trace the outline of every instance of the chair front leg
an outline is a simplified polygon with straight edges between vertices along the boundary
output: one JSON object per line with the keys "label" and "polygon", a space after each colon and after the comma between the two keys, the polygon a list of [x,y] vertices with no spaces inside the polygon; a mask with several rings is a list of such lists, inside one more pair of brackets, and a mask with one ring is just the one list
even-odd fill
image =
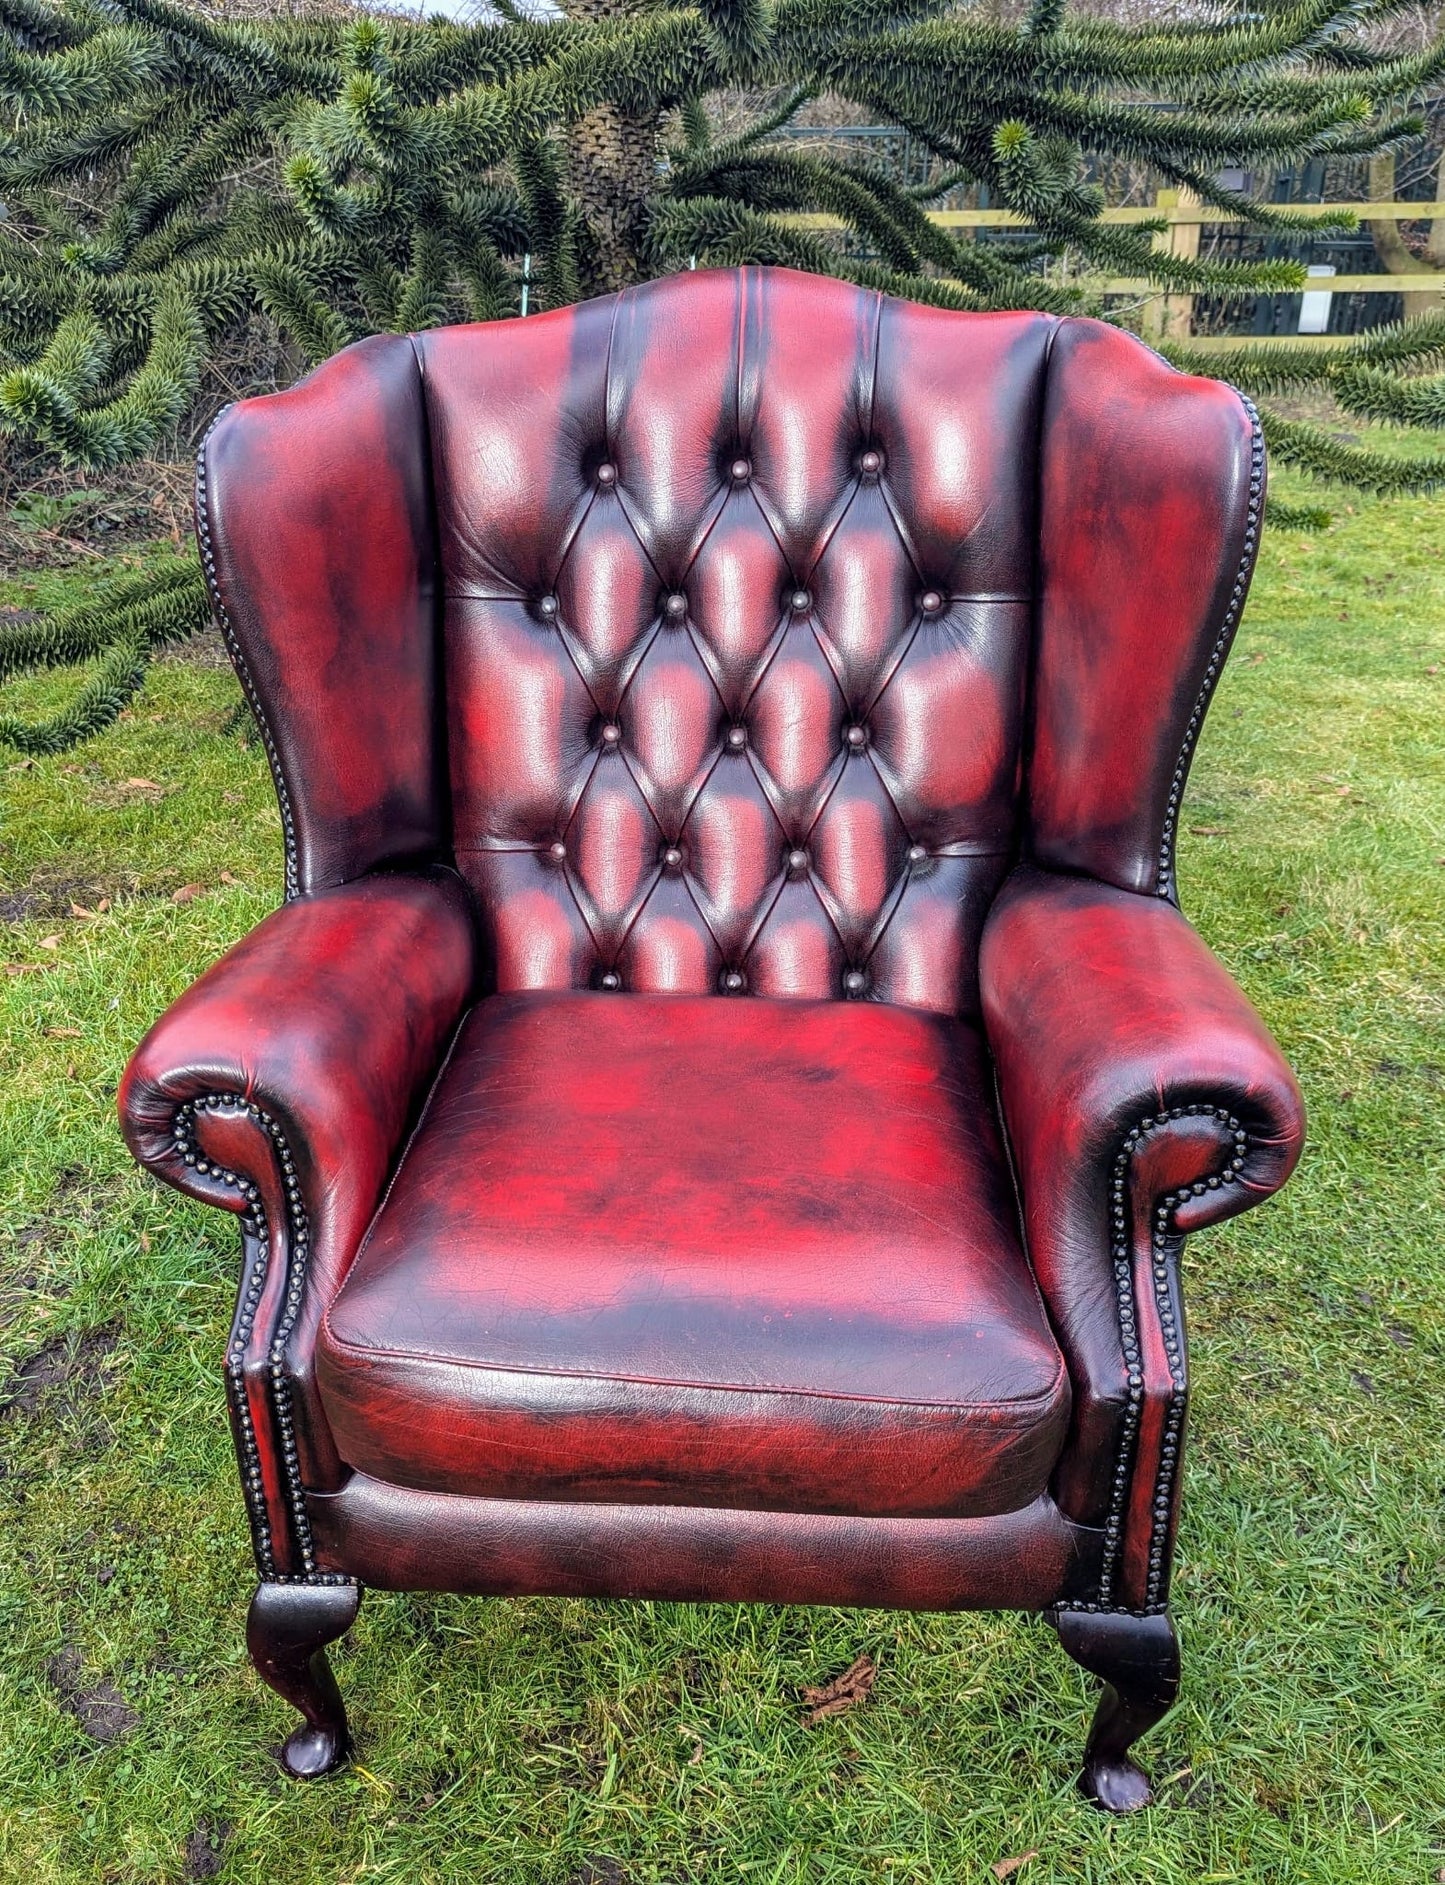
{"label": "chair front leg", "polygon": [[[1135,1741],[1160,1721],[1177,1700],[1181,1674],[1179,1642],[1167,1609],[1180,1491],[1180,1471],[1188,1393],[1187,1353],[1179,1271],[1183,1243],[1173,1216],[1193,1188],[1160,1194],[1149,1163],[1185,1123],[1163,1114],[1130,1132],[1115,1168],[1112,1249],[1128,1395],[1119,1431],[1099,1588],[1093,1605],[1055,1612],[1053,1620],[1067,1654],[1106,1683],[1091,1726],[1078,1783],[1085,1796],[1106,1811],[1128,1814],[1152,1803],[1150,1783],[1129,1752]],[[1232,1183],[1244,1159],[1235,1118],[1220,1109],[1196,1109],[1191,1118],[1230,1133],[1233,1148],[1222,1170]]]}
{"label": "chair front leg", "polygon": [[1180,1653],[1177,1635],[1167,1612],[1150,1615],[1062,1610],[1052,1617],[1063,1647],[1074,1660],[1106,1683],[1087,1741],[1079,1785],[1085,1796],[1107,1811],[1124,1815],[1152,1803],[1150,1780],[1129,1754],[1134,1742],[1162,1719],[1176,1701],[1180,1682]]}
{"label": "chair front leg", "polygon": [[325,1652],[326,1646],[346,1632],[358,1613],[361,1591],[355,1583],[305,1584],[263,1582],[257,1589],[248,1614],[247,1643],[252,1662],[265,1683],[299,1709],[304,1719],[288,1738],[279,1755],[285,1772],[297,1779],[316,1779],[343,1764],[351,1746],[344,1704]]}

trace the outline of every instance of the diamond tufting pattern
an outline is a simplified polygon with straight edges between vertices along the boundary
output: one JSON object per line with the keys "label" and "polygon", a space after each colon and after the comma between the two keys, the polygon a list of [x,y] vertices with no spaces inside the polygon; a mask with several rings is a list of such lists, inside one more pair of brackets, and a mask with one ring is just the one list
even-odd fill
{"label": "diamond tufting pattern", "polygon": [[723,295],[715,278],[675,281],[507,329],[453,329],[420,338],[438,506],[455,851],[490,927],[498,991],[586,986],[640,991],[882,999],[949,1013],[973,1012],[978,927],[1014,850],[1034,568],[1036,444],[1050,321],[1031,315],[979,316],[961,333],[952,318],[809,277],[744,272]]}

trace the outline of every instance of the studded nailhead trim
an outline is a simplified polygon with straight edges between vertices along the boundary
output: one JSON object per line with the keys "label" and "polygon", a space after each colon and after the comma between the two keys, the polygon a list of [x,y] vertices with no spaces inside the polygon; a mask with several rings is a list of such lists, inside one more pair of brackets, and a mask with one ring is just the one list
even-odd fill
{"label": "studded nailhead trim", "polygon": [[1264,493],[1265,448],[1259,414],[1252,402],[1240,394],[1252,427],[1250,475],[1245,537],[1230,599],[1186,728],[1170,785],[1158,858],[1156,893],[1162,897],[1172,897],[1175,880],[1175,851],[1179,813],[1190,764],[1203,721],[1241,615],[1258,544]]}
{"label": "studded nailhead trim", "polygon": [[1214,1118],[1233,1134],[1234,1151],[1222,1170],[1159,1200],[1151,1234],[1151,1267],[1154,1301],[1173,1386],[1152,1502],[1152,1524],[1144,1615],[1162,1610],[1169,1523],[1187,1398],[1187,1372],[1178,1311],[1172,1286],[1170,1260],[1181,1239],[1173,1228],[1173,1213],[1186,1199],[1236,1182],[1247,1155],[1248,1141],[1238,1119],[1226,1109],[1193,1103],[1143,1118],[1127,1135],[1115,1162],[1111,1186],[1111,1249],[1118,1314],[1128,1388],[1110,1494],[1097,1601],[1067,1606],[1084,1612],[1120,1609],[1113,1601],[1142,1412],[1144,1386],[1128,1216],[1128,1174],[1132,1158],[1152,1133],[1186,1117]]}
{"label": "studded nailhead trim", "polygon": [[[304,1584],[350,1584],[357,1580],[317,1569],[297,1450],[290,1384],[285,1367],[285,1348],[304,1298],[309,1247],[309,1227],[293,1157],[279,1124],[260,1107],[236,1093],[217,1092],[200,1096],[178,1107],[172,1130],[174,1152],[184,1165],[240,1193],[246,1204],[240,1221],[248,1259],[226,1359],[227,1383],[236,1417],[242,1482],[258,1568],[265,1581]],[[303,1568],[298,1576],[278,1572],[270,1516],[267,1509],[255,1427],[245,1389],[245,1354],[268,1278],[274,1235],[264,1216],[259,1189],[250,1179],[206,1157],[198,1147],[194,1128],[199,1114],[223,1110],[243,1111],[272,1141],[281,1175],[289,1233],[286,1295],[269,1339],[267,1356],[270,1394],[292,1541]]]}
{"label": "studded nailhead trim", "polygon": [[217,414],[201,442],[196,458],[195,513],[202,566],[213,609],[245,695],[257,723],[270,766],[283,828],[285,867],[285,900],[289,902],[300,894],[298,853],[293,812],[277,745],[263,703],[221,595],[209,517],[206,455],[211,435],[233,408],[229,404]]}

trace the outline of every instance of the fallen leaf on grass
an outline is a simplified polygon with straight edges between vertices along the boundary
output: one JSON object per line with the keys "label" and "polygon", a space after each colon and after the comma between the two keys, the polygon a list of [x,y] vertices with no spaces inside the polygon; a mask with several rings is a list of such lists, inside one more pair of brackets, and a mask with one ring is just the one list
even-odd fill
{"label": "fallen leaf on grass", "polygon": [[171,900],[174,904],[183,905],[187,904],[203,894],[203,887],[198,883],[190,883],[180,887],[172,893]]}
{"label": "fallen leaf on grass", "polygon": [[1188,830],[1195,835],[1219,836],[1226,835],[1226,828],[1222,826],[1191,825]]}
{"label": "fallen leaf on grass", "polygon": [[56,950],[60,947],[61,937],[57,934],[53,934],[39,940],[38,946],[43,949],[50,950]]}
{"label": "fallen leaf on grass", "polygon": [[1000,1881],[1011,1877],[1039,1855],[1037,1848],[1025,1853],[999,1860],[992,1865],[991,1870],[994,1877]]}
{"label": "fallen leaf on grass", "polygon": [[157,782],[141,777],[132,777],[122,781],[118,789],[125,791],[159,791],[163,789]]}
{"label": "fallen leaf on grass", "polygon": [[220,881],[225,884],[232,886],[239,884],[240,880],[227,870],[220,871]]}
{"label": "fallen leaf on grass", "polygon": [[57,965],[47,962],[45,963],[8,963],[4,965],[4,972],[9,975],[18,975],[51,969]]}
{"label": "fallen leaf on grass", "polygon": [[863,1654],[844,1672],[822,1686],[803,1688],[803,1701],[811,1707],[803,1725],[812,1726],[826,1718],[845,1712],[867,1699],[876,1679],[876,1666],[869,1655]]}
{"label": "fallen leaf on grass", "polygon": [[43,1031],[48,1038],[83,1038],[83,1029],[69,1027],[48,1027]]}

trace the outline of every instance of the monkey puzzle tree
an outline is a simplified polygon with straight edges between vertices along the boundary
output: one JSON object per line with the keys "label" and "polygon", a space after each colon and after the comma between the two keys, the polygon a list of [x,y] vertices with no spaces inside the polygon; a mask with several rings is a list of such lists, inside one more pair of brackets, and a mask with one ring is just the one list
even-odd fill
{"label": "monkey puzzle tree", "polygon": [[[1261,229],[1303,229],[1301,218],[1249,202],[1215,181],[1222,167],[1387,150],[1421,129],[1411,104],[1445,63],[1440,48],[1406,58],[1372,50],[1367,31],[1397,0],[1228,1],[1173,24],[1118,25],[1041,0],[1015,25],[959,0],[568,0],[565,16],[543,22],[501,0],[490,23],[387,21],[345,12],[219,22],[168,0],[0,0],[0,94],[14,117],[0,153],[0,425],[19,449],[99,470],[153,451],[194,407],[208,361],[237,325],[264,313],[288,340],[298,370],[366,333],[515,314],[522,271],[536,310],[695,263],[785,262],[953,307],[1094,308],[1079,276],[1127,274],[1176,291],[1293,289],[1304,277],[1296,262],[1228,263],[1168,253],[1151,225],[1106,224],[1089,160],[1125,158]],[[108,722],[138,685],[151,649],[194,630],[208,615],[198,569],[128,575],[79,609],[0,630],[0,677],[64,663],[91,663],[71,705],[42,724],[0,715],[0,737],[29,751],[56,750]],[[1303,350],[1186,362],[1268,391],[1325,378],[1349,410],[1415,425],[1445,420],[1445,382],[1429,376],[1445,352],[1445,317],[1432,316],[1324,359]],[[787,134],[805,104],[826,93],[907,134],[932,157],[928,182],[911,189],[877,159],[809,147]],[[1337,443],[1321,428],[1269,417],[1274,454],[1318,476],[1382,490],[1417,488],[1445,475],[1445,459],[1402,461]],[[929,205],[964,185],[981,185],[1034,229],[1009,245],[968,240],[929,219]],[[738,99],[760,101],[739,125]]]}

